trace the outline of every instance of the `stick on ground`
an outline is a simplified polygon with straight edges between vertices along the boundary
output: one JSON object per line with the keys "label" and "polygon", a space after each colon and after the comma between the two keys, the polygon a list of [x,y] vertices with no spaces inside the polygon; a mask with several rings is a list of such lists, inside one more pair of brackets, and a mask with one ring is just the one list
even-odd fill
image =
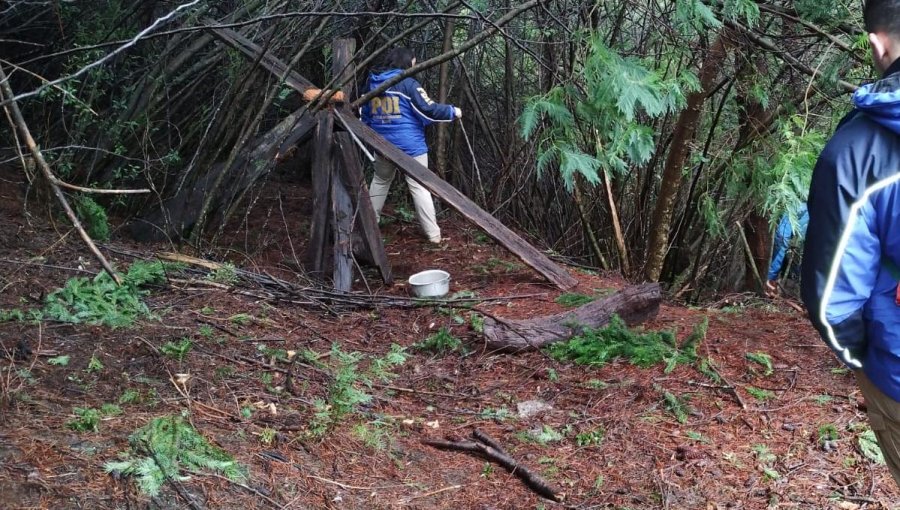
{"label": "stick on ground", "polygon": [[515,460],[502,448],[498,442],[477,428],[472,434],[473,441],[462,441],[424,440],[423,443],[438,449],[448,451],[457,451],[470,453],[500,465],[510,473],[520,479],[529,489],[543,497],[559,503],[564,499],[565,495],[551,486],[541,477]]}

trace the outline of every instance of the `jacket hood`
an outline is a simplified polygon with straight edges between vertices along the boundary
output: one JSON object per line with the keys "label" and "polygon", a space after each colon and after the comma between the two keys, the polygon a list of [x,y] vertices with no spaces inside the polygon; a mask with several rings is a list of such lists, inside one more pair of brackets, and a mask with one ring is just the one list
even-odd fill
{"label": "jacket hood", "polygon": [[378,87],[383,83],[388,80],[400,74],[401,74],[402,70],[398,69],[391,69],[386,71],[378,72],[372,72],[369,77],[370,88],[374,89]]}
{"label": "jacket hood", "polygon": [[900,67],[896,61],[883,79],[860,87],[853,95],[853,102],[856,108],[867,114],[871,119],[895,133],[900,134],[900,72],[894,69]]}

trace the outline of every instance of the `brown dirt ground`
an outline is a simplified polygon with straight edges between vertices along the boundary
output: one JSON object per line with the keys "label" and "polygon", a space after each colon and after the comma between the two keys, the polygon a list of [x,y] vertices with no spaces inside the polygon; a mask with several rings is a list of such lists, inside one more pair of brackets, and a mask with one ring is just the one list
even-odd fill
{"label": "brown dirt ground", "polygon": [[[801,315],[775,304],[736,298],[718,303],[716,308],[687,308],[667,303],[647,329],[674,329],[682,340],[703,317],[709,317],[709,333],[701,347],[741,398],[717,386],[692,366],[681,365],[667,375],[661,366],[642,370],[622,360],[594,368],[556,362],[543,353],[512,355],[483,352],[478,335],[452,315],[431,308],[363,310],[332,316],[281,303],[269,303],[209,287],[174,284],[155,289],[147,301],[160,319],[141,321],[136,328],[121,329],[52,323],[0,322],[0,508],[187,508],[185,494],[191,494],[201,508],[367,508],[511,509],[563,507],[539,498],[502,469],[465,454],[438,451],[422,444],[422,439],[468,435],[476,426],[500,441],[511,454],[565,492],[567,505],[577,508],[641,509],[896,508],[900,495],[886,469],[862,457],[856,439],[866,420],[852,376],[843,370]],[[437,249],[428,247],[413,224],[395,221],[383,230],[398,279],[436,265],[453,273],[453,291],[474,290],[481,296],[534,296],[478,308],[511,319],[560,312],[559,292],[452,215],[441,220],[448,243]],[[413,351],[389,384],[363,388],[374,397],[322,439],[303,439],[314,399],[324,397],[330,377],[304,364],[295,365],[295,394],[271,390],[285,382],[282,373],[269,371],[257,346],[326,352],[334,342],[346,351],[382,356],[392,343],[411,346],[444,326],[466,341],[468,352],[436,355]],[[16,173],[0,173],[0,309],[34,307],[66,279],[97,267],[64,222],[51,223],[33,198],[26,218]],[[196,475],[183,482],[180,495],[169,483],[155,499],[139,494],[132,480],[115,480],[102,466],[128,448],[128,435],[154,418],[188,411],[195,428],[250,469],[249,489],[212,475]],[[228,228],[227,247],[204,255],[294,280],[294,254],[302,254],[309,197],[301,183],[273,176],[249,214]],[[104,418],[97,433],[77,433],[67,427],[74,408],[116,403],[127,389],[139,391],[143,401],[122,405],[123,415]],[[596,275],[572,268],[582,294],[623,287],[627,283],[616,277]],[[156,352],[160,345],[189,336],[195,346],[182,363]],[[680,424],[662,402],[664,391],[686,399],[692,412]],[[554,409],[531,419],[516,418],[517,402],[543,400]],[[524,432],[545,426],[564,433],[564,439],[544,445],[524,439]],[[775,371],[769,376],[744,356],[750,352],[770,353]],[[358,424],[384,431],[381,444],[367,444],[357,432]],[[176,389],[170,375],[190,372],[189,403]],[[406,294],[402,283],[386,289],[366,270],[372,292]],[[576,434],[602,430],[600,444],[578,446]],[[764,449],[775,456],[768,464],[778,479],[765,476],[757,452]],[[839,437],[825,446],[819,441],[819,428],[831,424]],[[119,238],[111,244],[151,253],[166,246],[138,246]],[[775,396],[763,402],[748,394],[748,386],[769,390]],[[20,340],[28,343],[34,354],[16,360],[13,355]],[[71,356],[69,366],[53,366],[46,361],[55,353]],[[103,370],[85,371],[92,356],[102,361]],[[267,427],[278,432],[270,445],[261,441]],[[229,319],[238,313],[253,316],[245,325]],[[277,415],[255,407],[275,403]],[[123,267],[131,260],[112,256]],[[458,312],[465,323],[470,312]]]}

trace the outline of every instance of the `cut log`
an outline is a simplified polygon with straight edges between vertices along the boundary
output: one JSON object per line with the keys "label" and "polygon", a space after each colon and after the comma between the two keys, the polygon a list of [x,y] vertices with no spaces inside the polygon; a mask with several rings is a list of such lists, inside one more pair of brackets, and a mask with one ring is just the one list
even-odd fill
{"label": "cut log", "polygon": [[549,258],[445,181],[398,148],[353,116],[344,111],[335,111],[336,115],[362,140],[376,149],[378,153],[393,163],[404,172],[481,228],[489,235],[535,270],[561,289],[568,290],[579,282],[564,269],[550,260]]}
{"label": "cut log", "polygon": [[586,328],[598,328],[608,323],[613,316],[617,315],[630,326],[642,323],[657,316],[661,300],[660,284],[652,283],[629,287],[608,297],[591,302],[574,310],[549,316],[525,320],[509,320],[486,318],[484,325],[484,335],[486,339],[487,348],[492,351],[517,352],[539,349],[552,343],[563,341],[583,333]]}

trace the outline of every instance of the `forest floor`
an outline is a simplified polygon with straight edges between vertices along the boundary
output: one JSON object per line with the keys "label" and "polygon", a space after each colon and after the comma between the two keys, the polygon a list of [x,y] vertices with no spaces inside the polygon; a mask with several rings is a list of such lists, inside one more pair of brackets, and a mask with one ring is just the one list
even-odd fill
{"label": "forest floor", "polygon": [[[694,364],[640,368],[623,359],[592,367],[557,361],[543,351],[516,355],[487,352],[470,322],[478,311],[511,319],[562,312],[558,291],[463,221],[451,215],[440,220],[448,240],[439,249],[428,246],[412,222],[392,221],[383,230],[399,284],[387,289],[367,270],[373,293],[407,295],[402,280],[418,270],[439,266],[453,274],[452,292],[471,291],[480,296],[530,296],[462,309],[388,307],[327,314],[298,305],[265,301],[184,278],[153,287],[145,299],[154,315],[128,328],[10,320],[0,326],[0,508],[400,508],[480,509],[577,508],[654,509],[858,509],[899,508],[900,495],[886,468],[864,456],[860,441],[868,429],[855,381],[818,338],[805,317],[782,304],[737,297],[698,308],[666,303],[645,330],[672,330],[681,341],[705,318],[709,332],[699,347],[700,358],[712,361],[724,380],[715,383]],[[27,221],[15,172],[0,174],[0,309],[40,309],[45,296],[73,277],[98,268],[65,222],[57,218],[54,229],[34,198],[28,203],[34,215]],[[165,484],[153,498],[137,490],[134,476],[108,475],[103,466],[133,449],[128,438],[157,417],[182,416],[209,441],[235,457],[248,473],[242,481],[204,470]],[[309,196],[298,182],[274,182],[265,187],[253,211],[227,230],[236,234],[207,258],[229,259],[238,267],[296,282],[294,253],[301,254]],[[512,456],[566,494],[562,505],[540,498],[502,468],[468,454],[435,450],[422,440],[469,436],[476,427],[496,439]],[[570,267],[581,284],[572,292],[597,296],[626,286],[624,280]],[[443,328],[463,342],[459,349],[430,352],[412,347]],[[115,234],[110,247],[140,251],[148,257],[172,247],[134,244]],[[395,344],[407,349],[386,376],[374,369]],[[523,418],[519,405],[533,400],[548,405],[542,412]],[[753,352],[771,356],[771,370],[747,358]],[[284,360],[288,350],[308,353],[301,362]],[[108,251],[119,267],[127,267],[133,259]],[[174,373],[191,375],[182,386]]]}

